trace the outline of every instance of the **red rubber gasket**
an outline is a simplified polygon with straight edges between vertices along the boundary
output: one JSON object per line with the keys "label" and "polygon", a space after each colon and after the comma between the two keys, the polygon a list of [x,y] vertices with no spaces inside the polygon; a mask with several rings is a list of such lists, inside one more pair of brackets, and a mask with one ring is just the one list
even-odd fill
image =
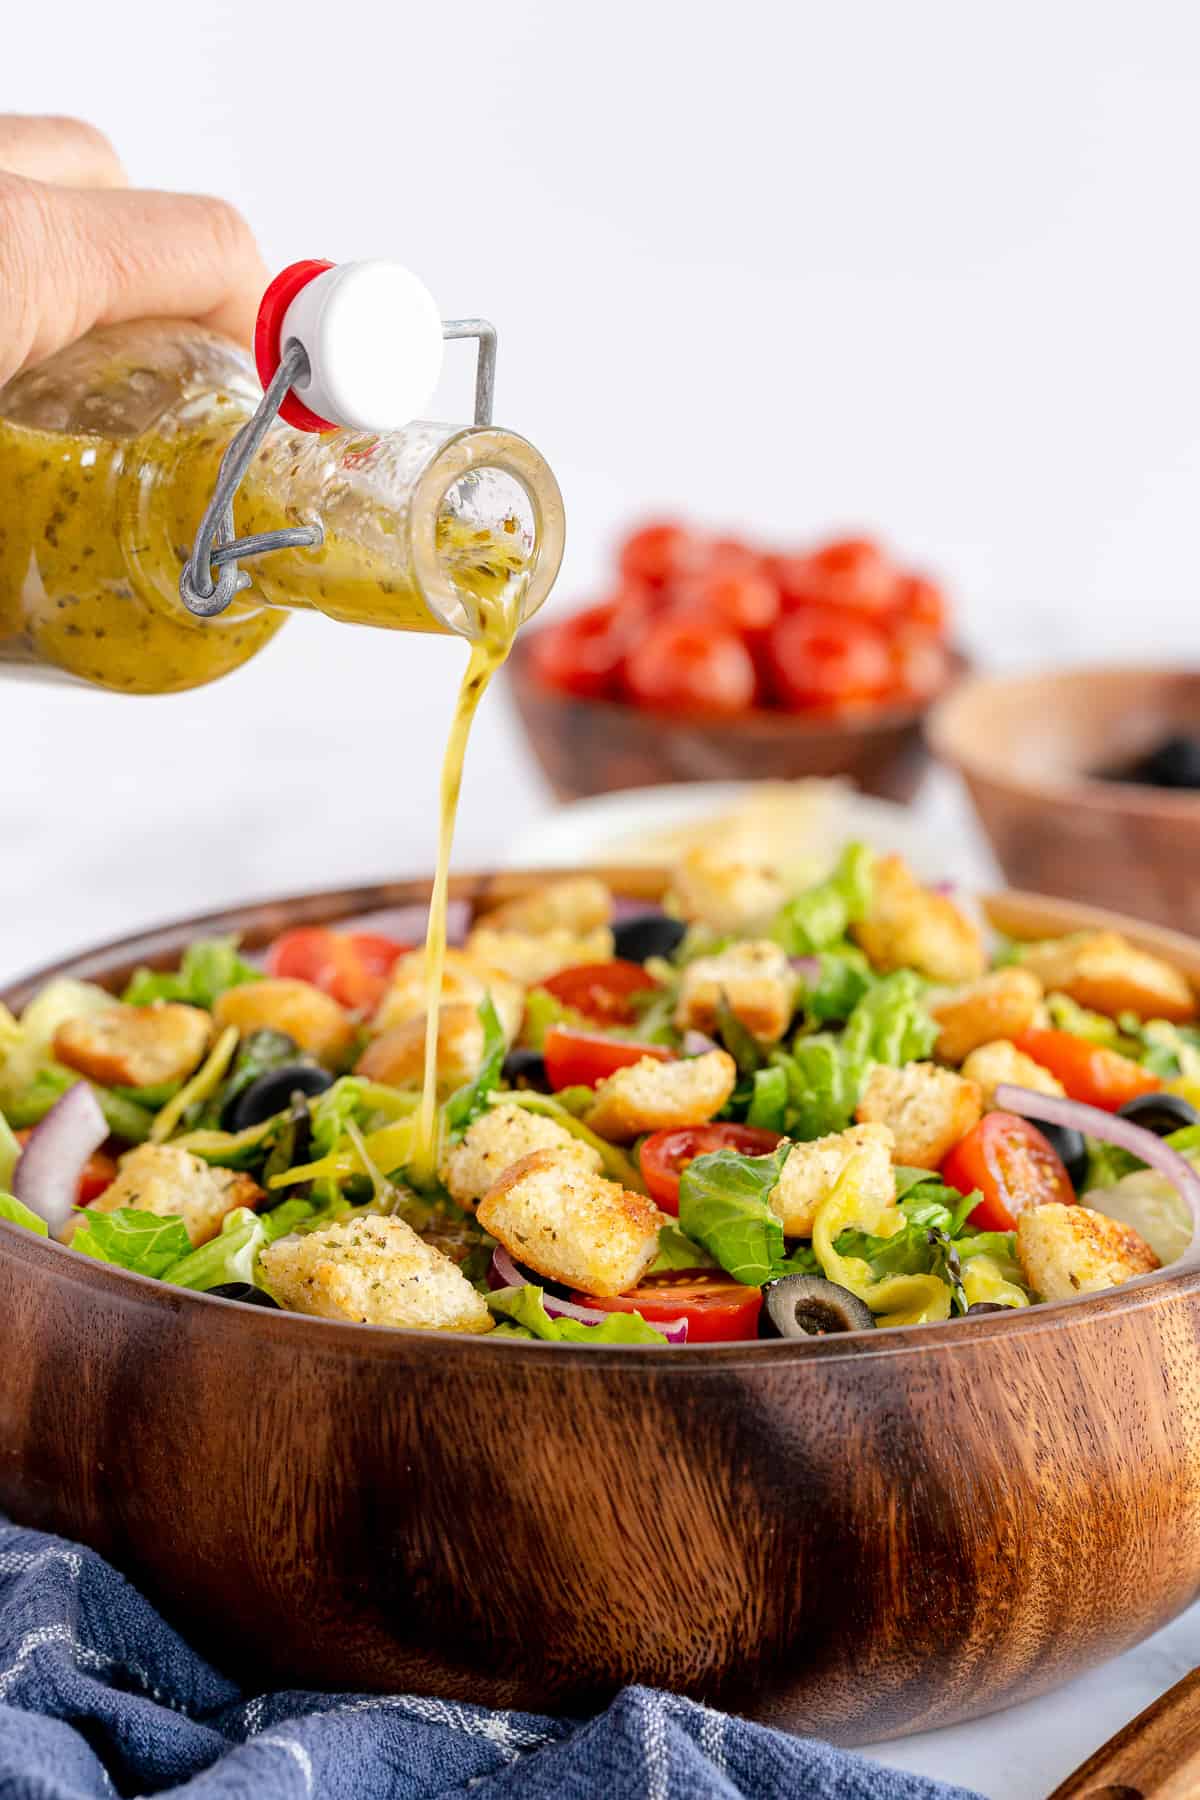
{"label": "red rubber gasket", "polygon": [[[317,276],[334,267],[331,261],[310,259],[296,262],[286,267],[275,276],[263,294],[254,330],[254,354],[258,375],[264,390],[276,374],[282,359],[281,329],[287,311],[297,294]],[[337,429],[336,425],[310,410],[293,390],[289,388],[279,408],[279,416],[294,428],[313,433],[322,433]]]}

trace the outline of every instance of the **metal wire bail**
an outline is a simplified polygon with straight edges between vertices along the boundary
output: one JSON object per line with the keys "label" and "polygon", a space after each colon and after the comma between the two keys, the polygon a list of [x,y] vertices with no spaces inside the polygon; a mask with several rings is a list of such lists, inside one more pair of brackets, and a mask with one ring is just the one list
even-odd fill
{"label": "metal wire bail", "polygon": [[[198,617],[214,617],[227,608],[237,593],[250,585],[251,577],[238,566],[240,559],[259,556],[280,548],[320,548],[325,538],[320,523],[239,537],[234,535],[233,500],[261,444],[274,423],[284,397],[295,384],[304,382],[310,374],[309,359],[302,345],[293,339],[286,346],[279,366],[253,415],[232,439],[222,459],[211,499],[202,517],[190,556],[180,575],[179,594],[187,609]],[[478,428],[492,424],[497,335],[494,327],[484,319],[444,321],[444,340],[476,338],[479,344],[476,371],[474,422]]]}

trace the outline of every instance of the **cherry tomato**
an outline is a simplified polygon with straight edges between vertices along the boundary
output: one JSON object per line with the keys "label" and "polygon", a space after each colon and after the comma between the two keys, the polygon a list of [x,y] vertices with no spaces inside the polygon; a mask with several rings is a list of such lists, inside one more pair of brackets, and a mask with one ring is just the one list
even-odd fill
{"label": "cherry tomato", "polygon": [[632,700],[648,708],[726,716],[738,714],[753,706],[758,682],[753,659],[739,636],[710,622],[684,617],[655,621],[630,652],[625,665],[625,687]]}
{"label": "cherry tomato", "polygon": [[1033,1123],[1019,1116],[998,1111],[989,1113],[947,1155],[940,1170],[947,1183],[965,1195],[978,1188],[983,1197],[970,1214],[970,1224],[981,1230],[1008,1231],[1014,1229],[1019,1214],[1029,1207],[1053,1203],[1072,1204],[1076,1198],[1072,1184],[1058,1153]]}
{"label": "cherry tomato", "polygon": [[264,963],[269,974],[308,981],[353,1011],[374,1007],[382,995],[391,966],[410,947],[377,933],[341,933],[326,927],[299,927],[283,933],[268,949]]}
{"label": "cherry tomato", "polygon": [[[118,1172],[116,1160],[102,1151],[97,1151],[90,1156],[80,1175],[75,1204],[85,1206],[98,1197],[114,1180]],[[22,1146],[29,1140],[32,1128],[18,1130],[15,1135]]]}
{"label": "cherry tomato", "polygon": [[947,624],[947,610],[945,598],[940,588],[927,578],[920,576],[905,576],[900,578],[894,616],[906,624],[921,628],[940,638],[945,636]]}
{"label": "cherry tomato", "polygon": [[554,1091],[577,1085],[592,1086],[618,1069],[632,1065],[647,1056],[665,1061],[674,1059],[672,1052],[663,1046],[632,1042],[552,1025],[545,1033],[543,1051],[547,1076]]}
{"label": "cherry tomato", "polygon": [[782,704],[790,708],[837,705],[877,697],[886,691],[894,678],[887,640],[872,624],[848,615],[839,617],[820,609],[802,609],[783,616],[771,630],[766,651],[773,689]]}
{"label": "cherry tomato", "polygon": [[625,658],[642,630],[647,615],[643,597],[633,590],[537,630],[533,638],[530,653],[533,670],[544,685],[586,698],[612,698],[617,691]]}
{"label": "cherry tomato", "polygon": [[574,966],[558,972],[539,984],[569,1008],[601,1023],[616,1024],[630,1023],[638,1016],[633,996],[658,988],[659,983],[639,964],[614,958],[607,962]]}
{"label": "cherry tomato", "polygon": [[1161,1079],[1130,1059],[1109,1048],[1089,1042],[1066,1031],[1032,1029],[1013,1039],[1019,1049],[1058,1078],[1070,1098],[1112,1112],[1139,1095],[1159,1090],[1162,1085]]}
{"label": "cherry tomato", "polygon": [[761,631],[773,624],[780,611],[780,593],[775,582],[748,558],[740,563],[721,561],[680,583],[675,591],[673,610],[683,616],[711,620],[714,625],[742,633]]}
{"label": "cherry tomato", "polygon": [[655,589],[662,589],[696,552],[695,535],[676,522],[663,521],[648,524],[632,532],[625,540],[620,550],[618,560],[621,573],[627,580],[644,584]]}
{"label": "cherry tomato", "polygon": [[791,608],[813,603],[878,616],[888,613],[897,600],[899,572],[875,542],[860,538],[846,538],[832,541],[809,555],[776,559],[775,570],[781,586],[785,606]]}
{"label": "cherry tomato", "polygon": [[676,1216],[679,1210],[680,1176],[694,1158],[724,1149],[732,1149],[748,1155],[763,1155],[773,1151],[781,1141],[779,1135],[768,1130],[732,1123],[717,1123],[660,1130],[647,1137],[641,1145],[639,1155],[641,1170],[650,1194],[662,1210]]}
{"label": "cherry tomato", "polygon": [[609,1312],[639,1312],[648,1323],[684,1317],[688,1323],[688,1343],[742,1341],[755,1338],[763,1299],[759,1289],[734,1282],[720,1270],[698,1269],[663,1272],[648,1279],[625,1295],[597,1298],[578,1291],[571,1296],[577,1303]]}

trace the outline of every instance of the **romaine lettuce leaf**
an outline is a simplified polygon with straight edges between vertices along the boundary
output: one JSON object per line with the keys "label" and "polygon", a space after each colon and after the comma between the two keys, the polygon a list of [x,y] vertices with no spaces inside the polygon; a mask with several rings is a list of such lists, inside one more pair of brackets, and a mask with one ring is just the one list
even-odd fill
{"label": "romaine lettuce leaf", "polygon": [[845,847],[834,870],[828,878],[785,903],[771,928],[771,935],[792,956],[810,955],[827,948],[845,937],[849,925],[865,918],[871,906],[874,853],[863,843],[851,843]]}
{"label": "romaine lettuce leaf", "polygon": [[0,1192],[0,1218],[19,1225],[41,1236],[48,1236],[48,1227],[46,1221],[32,1211],[8,1192]]}
{"label": "romaine lettuce leaf", "polygon": [[15,1167],[21,1153],[22,1147],[4,1116],[0,1112],[0,1190],[6,1194],[11,1184]]}
{"label": "romaine lettuce leaf", "polygon": [[778,1184],[783,1163],[792,1146],[787,1142],[765,1157],[748,1157],[728,1150],[696,1157],[683,1171],[680,1179],[679,1228],[684,1235],[705,1247],[721,1267],[737,1280],[758,1287],[783,1269],[785,1259],[782,1222],[769,1205],[769,1195]]}
{"label": "romaine lettuce leaf", "polygon": [[[53,1064],[52,1047],[56,1032],[67,1020],[114,1007],[115,997],[97,985],[63,976],[46,984],[26,1007],[18,1023],[6,1009],[0,1009],[0,1021],[4,1028],[0,1035],[0,1101],[13,1124],[21,1128],[27,1121],[13,1117],[11,1103],[33,1086],[44,1066]],[[66,1078],[55,1098],[78,1076],[53,1067]]]}
{"label": "romaine lettuce leaf", "polygon": [[898,1166],[895,1170],[898,1203],[911,1223],[941,1230],[950,1238],[957,1238],[971,1213],[983,1197],[977,1189],[965,1196],[956,1189],[942,1182],[936,1174],[923,1170]]}
{"label": "romaine lettuce leaf", "polygon": [[776,1065],[754,1071],[752,1090],[746,1114],[746,1122],[753,1127],[774,1131],[782,1135],[786,1127],[789,1093],[786,1069]]}
{"label": "romaine lettuce leaf", "polygon": [[824,950],[818,954],[819,971],[814,978],[802,978],[797,995],[798,1006],[810,1027],[847,1020],[875,980],[865,957],[857,947],[847,943]]}
{"label": "romaine lettuce leaf", "polygon": [[447,1131],[452,1139],[460,1137],[474,1120],[487,1109],[490,1095],[499,1085],[506,1052],[505,1036],[490,995],[486,993],[477,1010],[484,1029],[484,1044],[481,1066],[474,1080],[460,1088],[444,1103],[444,1120]]}
{"label": "romaine lettuce leaf", "polygon": [[176,1216],[162,1216],[145,1210],[123,1209],[110,1213],[87,1209],[71,1240],[71,1247],[101,1261],[113,1263],[141,1274],[161,1279],[167,1269],[191,1253],[191,1244],[183,1220]]}
{"label": "romaine lettuce leaf", "polygon": [[602,1323],[592,1326],[572,1319],[552,1318],[546,1313],[542,1289],[531,1284],[516,1288],[500,1289],[487,1295],[489,1309],[504,1321],[496,1329],[496,1334],[555,1342],[572,1342],[586,1344],[664,1344],[668,1342],[664,1334],[648,1323],[637,1313],[614,1312],[607,1315]]}
{"label": "romaine lettuce leaf", "polygon": [[238,939],[234,936],[195,941],[184,953],[178,971],[164,972],[143,967],[136,970],[122,997],[128,1004],[147,1004],[156,1000],[180,1001],[210,1010],[223,992],[232,987],[261,979],[261,972],[238,954]]}
{"label": "romaine lettuce leaf", "polygon": [[[68,1089],[83,1078],[75,1071],[51,1063],[40,1068],[29,1085],[5,1100],[4,1110],[9,1123],[17,1130],[38,1124]],[[111,1132],[128,1143],[139,1143],[148,1140],[154,1121],[154,1113],[109,1089],[90,1083]]]}
{"label": "romaine lettuce leaf", "polygon": [[179,1258],[162,1272],[160,1279],[170,1284],[201,1291],[230,1282],[244,1282],[255,1286],[258,1254],[266,1241],[264,1221],[249,1208],[238,1208],[226,1215],[218,1236]]}
{"label": "romaine lettuce leaf", "polygon": [[660,1227],[658,1238],[658,1252],[646,1273],[652,1275],[665,1271],[718,1266],[714,1257],[701,1245],[690,1239],[674,1223]]}

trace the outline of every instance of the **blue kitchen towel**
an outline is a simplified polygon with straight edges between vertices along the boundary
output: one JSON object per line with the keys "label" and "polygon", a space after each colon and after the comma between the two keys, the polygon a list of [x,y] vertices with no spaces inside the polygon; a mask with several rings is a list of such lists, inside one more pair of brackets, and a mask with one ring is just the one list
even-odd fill
{"label": "blue kitchen towel", "polygon": [[883,1768],[814,1740],[795,1739],[656,1690],[629,1687],[593,1720],[562,1720],[414,1696],[355,1696],[292,1691],[247,1698],[186,1645],[135,1589],[97,1554],[67,1541],[0,1522],[0,1800],[112,1800],[112,1796],[185,1795],[200,1800],[442,1800],[469,1795],[472,1800],[889,1800],[981,1800],[965,1790]]}

